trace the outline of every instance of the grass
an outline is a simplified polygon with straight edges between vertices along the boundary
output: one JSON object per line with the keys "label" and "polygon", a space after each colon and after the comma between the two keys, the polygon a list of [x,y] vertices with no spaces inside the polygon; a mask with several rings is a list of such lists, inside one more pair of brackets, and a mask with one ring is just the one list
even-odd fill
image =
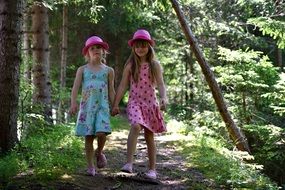
{"label": "grass", "polygon": [[[206,131],[201,132],[201,130],[194,129],[191,131],[189,131],[188,135],[183,138],[179,138],[182,140],[174,141],[178,149],[186,159],[189,166],[193,167],[200,171],[209,179],[214,180],[216,184],[224,188],[229,189],[256,189],[277,190],[278,186],[267,177],[261,173],[260,169],[262,166],[256,164],[242,161],[248,159],[252,159],[251,156],[244,152],[237,151],[233,151],[226,149],[224,144],[220,141],[214,138],[208,136]],[[176,121],[175,125],[176,129],[183,133],[182,127],[187,127],[182,123],[178,124]],[[173,129],[174,127],[169,126]]]}
{"label": "grass", "polygon": [[[8,173],[0,171],[0,178],[5,181],[7,181],[18,173],[25,172],[29,171],[39,178],[43,180],[48,180],[56,178],[60,175],[73,172],[76,168],[76,166],[83,164],[83,154],[82,156],[83,143],[81,139],[74,136],[73,131],[71,125],[58,125],[52,128],[49,128],[43,132],[35,132],[28,138],[24,140],[8,155],[4,157],[0,160],[0,165],[1,169],[6,164],[6,170],[11,171]],[[8,165],[5,160],[10,160]]]}
{"label": "grass", "polygon": [[[80,137],[76,137],[74,134],[74,122],[69,124],[61,125],[57,125],[53,127],[41,128],[43,127],[32,127],[32,133],[12,150],[9,154],[3,157],[0,157],[0,187],[8,183],[11,179],[13,177],[20,174],[26,175],[28,173],[33,174],[39,181],[46,181],[56,179],[61,175],[75,173],[73,172],[79,168],[85,166],[85,159],[83,154],[84,144],[84,139]],[[129,126],[127,120],[119,116],[111,118],[111,123],[113,130],[128,129]]]}

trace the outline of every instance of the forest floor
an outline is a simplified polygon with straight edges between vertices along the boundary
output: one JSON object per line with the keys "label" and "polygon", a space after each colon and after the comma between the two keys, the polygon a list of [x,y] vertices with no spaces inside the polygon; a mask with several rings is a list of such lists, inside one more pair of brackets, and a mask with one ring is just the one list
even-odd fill
{"label": "forest floor", "polygon": [[[108,162],[106,167],[102,169],[98,169],[96,176],[87,176],[84,168],[79,168],[74,174],[64,175],[59,179],[46,182],[38,182],[33,179],[32,174],[20,175],[16,176],[6,189],[21,190],[19,189],[40,190],[52,189],[59,190],[90,190],[94,189],[111,190],[119,189],[126,190],[130,189],[133,190],[163,190],[204,189],[224,189],[216,186],[213,181],[204,177],[203,174],[196,169],[190,166],[178,152],[174,142],[181,138],[175,134],[170,133],[155,137],[157,148],[157,164],[158,180],[149,180],[143,177],[143,172],[147,171],[147,149],[142,133],[138,140],[137,151],[135,156],[134,173],[132,174],[127,174],[119,171],[126,159],[126,145],[128,133],[127,129],[121,131],[114,131],[108,138],[105,148],[105,152]],[[81,154],[85,154],[83,150]]]}

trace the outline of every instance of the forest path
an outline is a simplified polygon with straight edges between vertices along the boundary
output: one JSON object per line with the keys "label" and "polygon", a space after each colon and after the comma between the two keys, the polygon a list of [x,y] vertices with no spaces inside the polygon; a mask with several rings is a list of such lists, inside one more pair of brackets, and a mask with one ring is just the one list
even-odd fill
{"label": "forest path", "polygon": [[87,176],[84,168],[79,168],[74,174],[61,176],[61,179],[44,183],[40,182],[36,182],[26,176],[25,178],[18,178],[15,187],[12,183],[6,189],[20,190],[24,189],[35,190],[92,190],[96,189],[103,190],[113,190],[117,189],[128,190],[128,189],[135,190],[161,190],[159,189],[165,190],[208,189],[216,189],[214,184],[211,180],[205,179],[201,172],[189,166],[185,160],[178,152],[174,142],[182,138],[182,135],[169,133],[155,137],[157,148],[157,164],[158,180],[148,180],[138,175],[146,171],[147,171],[148,160],[147,155],[147,149],[143,134],[139,136],[134,166],[134,174],[127,174],[119,171],[120,169],[125,162],[126,158],[126,147],[128,134],[128,130],[121,130],[119,131],[114,131],[108,137],[105,148],[105,152],[108,162],[105,168],[97,170],[98,174],[95,176]]}

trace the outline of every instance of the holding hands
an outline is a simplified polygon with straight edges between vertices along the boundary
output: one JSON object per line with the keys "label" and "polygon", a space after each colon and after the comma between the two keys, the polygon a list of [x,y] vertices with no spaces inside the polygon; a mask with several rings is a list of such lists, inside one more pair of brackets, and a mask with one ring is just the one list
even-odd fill
{"label": "holding hands", "polygon": [[111,116],[115,116],[120,113],[119,107],[118,106],[114,106],[112,109],[111,114]]}

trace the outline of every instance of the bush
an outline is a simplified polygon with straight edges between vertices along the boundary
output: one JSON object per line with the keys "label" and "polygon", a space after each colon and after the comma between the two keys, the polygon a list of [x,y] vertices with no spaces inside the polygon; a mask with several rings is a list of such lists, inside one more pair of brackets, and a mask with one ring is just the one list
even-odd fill
{"label": "bush", "polygon": [[264,172],[273,179],[279,183],[284,186],[285,182],[285,130],[281,128],[277,127],[273,125],[247,125],[243,127],[247,137],[250,148],[257,162],[264,165]]}

